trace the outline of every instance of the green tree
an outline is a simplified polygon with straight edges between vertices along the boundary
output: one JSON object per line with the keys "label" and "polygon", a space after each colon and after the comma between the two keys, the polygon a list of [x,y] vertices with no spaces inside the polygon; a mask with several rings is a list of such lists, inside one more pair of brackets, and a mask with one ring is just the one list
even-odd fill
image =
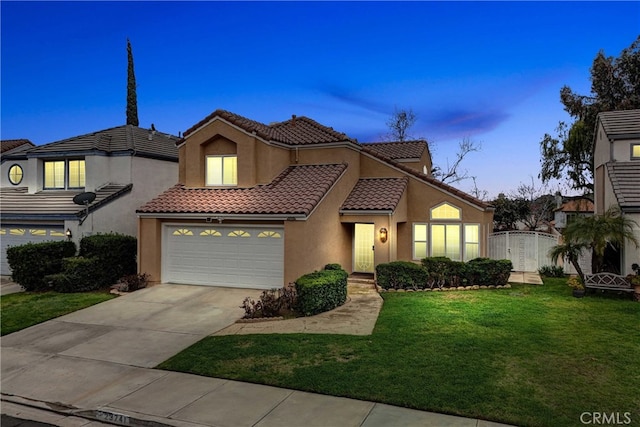
{"label": "green tree", "polygon": [[[619,248],[627,242],[634,244],[637,248],[639,243],[634,234],[634,226],[638,225],[632,220],[622,214],[618,207],[613,206],[602,214],[584,217],[578,217],[567,225],[564,234],[565,242],[575,245],[592,249],[592,273],[607,271],[619,274]],[[614,262],[609,261],[604,257],[608,251],[616,256]]]}
{"label": "green tree", "polygon": [[555,264],[560,257],[573,265],[583,284],[585,281],[584,273],[578,261],[583,251],[589,247],[584,243],[580,243],[569,241],[565,238],[564,243],[553,246],[549,252],[549,255]]}
{"label": "green tree", "polygon": [[494,231],[506,231],[516,229],[516,222],[523,221],[531,214],[531,205],[524,197],[518,197],[510,198],[501,192],[491,204],[495,207],[494,216]]}
{"label": "green tree", "polygon": [[605,111],[635,109],[640,107],[640,35],[630,46],[622,51],[619,57],[607,57],[603,50],[596,55],[591,68],[591,94],[586,96],[574,93],[570,87],[564,86],[560,91],[560,98],[565,110],[575,120],[570,124],[561,121],[555,130],[555,135],[545,134],[540,143],[542,157],[540,177],[545,184],[552,179],[566,179],[573,189],[589,191],[593,191],[593,147],[595,126],[598,113]]}
{"label": "green tree", "polygon": [[136,80],[135,77],[133,57],[131,44],[128,38],[127,40],[128,68],[127,90],[126,125],[140,126],[139,125],[137,106]]}

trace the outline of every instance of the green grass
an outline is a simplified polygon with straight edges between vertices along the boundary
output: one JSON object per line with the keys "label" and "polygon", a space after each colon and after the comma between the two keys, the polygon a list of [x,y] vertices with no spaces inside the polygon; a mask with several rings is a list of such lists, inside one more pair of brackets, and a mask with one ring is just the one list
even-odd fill
{"label": "green grass", "polygon": [[1,319],[0,334],[3,336],[48,320],[73,312],[110,299],[115,296],[103,291],[104,292],[67,293],[46,292],[42,293],[26,292],[11,294],[0,297],[0,315]]}
{"label": "green grass", "polygon": [[580,426],[580,414],[587,411],[632,413],[632,425],[640,426],[640,304],[619,296],[589,296],[581,299],[573,298],[565,279],[547,279],[544,286],[514,285],[512,289],[479,291],[430,293],[383,293],[385,302],[372,336],[353,336],[300,334],[284,335],[256,335],[209,337],[163,363],[160,368],[374,401],[419,409],[496,421],[523,426]]}

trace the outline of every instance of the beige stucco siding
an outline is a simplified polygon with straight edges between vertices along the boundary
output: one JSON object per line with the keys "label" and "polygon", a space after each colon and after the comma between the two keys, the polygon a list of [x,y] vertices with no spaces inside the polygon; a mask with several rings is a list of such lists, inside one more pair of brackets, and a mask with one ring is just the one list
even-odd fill
{"label": "beige stucco siding", "polygon": [[206,155],[237,154],[238,162],[238,187],[249,187],[269,182],[285,169],[288,164],[289,156],[288,150],[281,148],[269,146],[263,141],[221,120],[215,120],[189,136],[179,150],[181,167],[180,172],[180,182],[189,187],[205,187]]}

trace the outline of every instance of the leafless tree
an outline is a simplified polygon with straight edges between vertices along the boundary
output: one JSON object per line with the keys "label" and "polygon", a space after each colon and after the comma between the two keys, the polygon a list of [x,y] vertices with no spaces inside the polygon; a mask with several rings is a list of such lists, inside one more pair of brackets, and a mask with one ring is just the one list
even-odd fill
{"label": "leafless tree", "polygon": [[544,184],[536,185],[533,176],[530,177],[531,184],[520,183],[512,197],[527,200],[530,206],[530,214],[522,221],[529,230],[535,230],[546,222],[552,219],[554,210],[556,207],[555,197],[549,191],[548,187]]}
{"label": "leafless tree", "polygon": [[390,141],[397,141],[401,142],[409,140],[412,138],[407,131],[415,124],[416,118],[415,114],[411,108],[407,109],[401,109],[395,108],[392,115],[386,123],[390,131],[384,138]]}
{"label": "leafless tree", "polygon": [[476,178],[475,176],[471,176],[470,178],[473,182],[473,187],[469,192],[471,195],[482,201],[485,201],[488,197],[488,191],[479,189],[477,185]]}
{"label": "leafless tree", "polygon": [[451,184],[459,182],[470,178],[466,169],[461,169],[461,164],[464,159],[469,153],[481,151],[481,144],[474,142],[468,137],[464,137],[462,141],[460,141],[457,153],[454,161],[450,164],[447,158],[445,169],[439,166],[435,166],[433,170],[433,176],[444,183]]}

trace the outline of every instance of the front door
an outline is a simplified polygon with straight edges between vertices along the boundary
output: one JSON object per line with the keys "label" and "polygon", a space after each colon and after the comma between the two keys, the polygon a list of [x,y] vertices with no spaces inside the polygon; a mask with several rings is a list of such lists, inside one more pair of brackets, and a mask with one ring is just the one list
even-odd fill
{"label": "front door", "polygon": [[355,223],[354,244],[354,272],[374,273],[374,224],[367,224]]}

